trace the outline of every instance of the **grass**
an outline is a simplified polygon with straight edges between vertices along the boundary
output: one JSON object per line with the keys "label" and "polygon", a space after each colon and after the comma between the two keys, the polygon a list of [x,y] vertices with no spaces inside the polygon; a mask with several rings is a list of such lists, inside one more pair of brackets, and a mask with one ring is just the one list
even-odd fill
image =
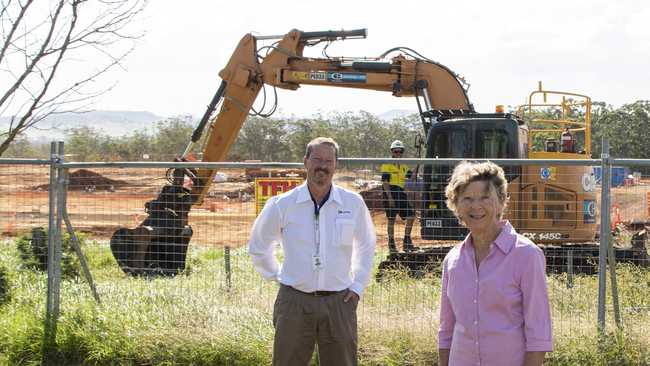
{"label": "grass", "polygon": [[[273,334],[271,311],[277,288],[275,284],[265,282],[252,269],[244,250],[232,250],[232,284],[227,286],[222,250],[192,247],[188,273],[174,278],[144,279],[126,277],[119,269],[106,245],[89,243],[84,247],[102,300],[102,305],[95,304],[87,284],[81,279],[68,279],[63,282],[56,344],[49,352],[52,365],[270,365]],[[617,331],[609,311],[606,335],[599,338],[597,330],[597,276],[575,276],[572,288],[567,288],[567,275],[555,275],[549,278],[555,342],[555,352],[548,354],[546,365],[650,365],[650,270],[621,264],[617,270],[624,330]],[[434,365],[437,358],[437,343],[439,280],[436,276],[416,280],[394,272],[380,283],[372,282],[359,308],[360,364],[365,365]],[[9,242],[0,245],[0,263],[9,271],[11,300],[0,307],[0,365],[36,365],[41,363],[46,286],[46,274],[22,268],[15,245]]]}

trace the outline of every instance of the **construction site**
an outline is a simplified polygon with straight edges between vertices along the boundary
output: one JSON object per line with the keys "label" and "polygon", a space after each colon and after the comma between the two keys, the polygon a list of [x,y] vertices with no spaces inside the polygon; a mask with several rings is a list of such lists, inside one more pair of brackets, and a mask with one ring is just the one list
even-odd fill
{"label": "construction site", "polygon": [[[70,170],[68,178],[68,201],[67,210],[75,230],[98,242],[108,242],[112,234],[120,227],[138,226],[146,217],[145,203],[155,198],[166,181],[164,169],[139,169],[136,176],[130,169],[110,168],[81,169]],[[255,178],[274,177],[304,177],[304,171],[299,169],[245,168],[241,169],[225,169],[217,175],[219,181],[212,183],[203,203],[192,208],[189,219],[194,231],[192,245],[219,248],[226,246],[234,248],[245,246],[252,224],[256,217]],[[44,166],[27,167],[16,165],[0,165],[0,183],[3,199],[0,205],[2,236],[9,239],[28,232],[34,227],[47,226],[48,218],[48,176],[49,168]],[[616,241],[616,246],[622,248],[631,247],[630,237],[639,229],[639,224],[648,222],[648,201],[650,190],[650,177],[642,176],[635,181],[630,179],[625,184],[611,188],[611,215],[613,232],[622,231],[624,238]],[[360,192],[371,212],[377,231],[379,250],[387,250],[386,224],[379,171],[370,169],[353,170],[343,168],[336,173],[334,180],[336,184]],[[453,239],[443,237],[435,241],[422,241],[420,233],[420,220],[416,220],[413,232],[414,240],[421,246],[450,246],[456,243]],[[601,197],[597,189],[596,196]],[[601,204],[598,198],[597,207]]]}
{"label": "construction site", "polygon": [[[609,156],[609,140],[603,138],[597,155],[592,140],[592,99],[584,94],[543,88],[541,81],[519,106],[505,110],[502,104],[487,112],[476,111],[468,96],[469,83],[449,68],[405,47],[392,48],[378,57],[303,57],[303,50],[321,43],[366,38],[367,29],[307,32],[294,29],[279,36],[244,35],[219,75],[222,81],[183,150],[170,162],[117,161],[79,162],[67,157],[64,142],[53,142],[50,160],[0,158],[0,234],[3,240],[0,255],[16,272],[15,301],[7,303],[18,313],[25,302],[47,308],[43,319],[36,320],[59,361],[66,358],[64,342],[77,339],[97,340],[74,356],[101,364],[147,365],[168,362],[160,349],[174,353],[189,344],[212,349],[227,348],[225,358],[190,360],[180,364],[269,364],[273,330],[270,311],[279,285],[262,279],[254,270],[247,248],[253,224],[268,200],[305,183],[308,149],[303,162],[225,161],[250,113],[264,119],[270,116],[252,107],[260,93],[271,95],[266,89],[297,90],[301,85],[371,90],[414,99],[418,109],[418,135],[413,143],[395,139],[386,149],[394,157],[341,156],[333,149],[333,183],[359,194],[369,209],[377,240],[370,284],[359,306],[361,357],[368,364],[430,365],[437,362],[437,350],[431,350],[440,328],[441,262],[450,251],[467,237],[468,231],[447,201],[446,190],[453,168],[462,161],[492,161],[504,169],[508,196],[503,216],[518,233],[539,247],[545,258],[553,331],[559,351],[549,355],[551,364],[560,365],[575,353],[566,346],[580,341],[580,347],[617,350],[620,333],[632,340],[628,345],[648,360],[650,316],[650,243],[647,232],[650,221],[650,160]],[[395,221],[389,215],[394,184],[404,193],[402,205],[414,213]],[[41,272],[28,272],[22,263],[30,246],[41,259]],[[72,257],[82,267],[70,278],[60,266]],[[102,354],[102,337],[133,343],[128,346],[112,345]],[[393,183],[388,169],[405,173],[403,182]],[[411,359],[386,360],[414,348]],[[385,344],[401,343],[402,351],[396,352]],[[399,157],[407,149],[415,151],[410,159]],[[283,258],[282,246],[276,246],[274,256]],[[117,356],[109,354],[113,349],[127,350]],[[319,233],[318,216],[315,212],[315,233]],[[581,359],[572,364],[592,364]],[[313,266],[321,266],[318,254]],[[271,40],[272,46],[257,45]]]}

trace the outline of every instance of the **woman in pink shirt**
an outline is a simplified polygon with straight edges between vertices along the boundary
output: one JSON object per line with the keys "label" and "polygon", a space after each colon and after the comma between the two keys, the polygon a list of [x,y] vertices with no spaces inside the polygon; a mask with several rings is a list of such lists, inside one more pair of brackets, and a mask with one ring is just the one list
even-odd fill
{"label": "woman in pink shirt", "polygon": [[449,252],[443,261],[440,312],[439,347],[440,365],[460,366],[471,365],[494,366],[538,366],[543,364],[545,352],[552,351],[551,323],[545,272],[545,259],[542,251],[528,239],[518,234],[508,221],[501,220],[507,201],[507,183],[503,170],[493,163],[475,163],[463,162],[456,167],[446,189],[447,205],[470,232],[464,241]]}

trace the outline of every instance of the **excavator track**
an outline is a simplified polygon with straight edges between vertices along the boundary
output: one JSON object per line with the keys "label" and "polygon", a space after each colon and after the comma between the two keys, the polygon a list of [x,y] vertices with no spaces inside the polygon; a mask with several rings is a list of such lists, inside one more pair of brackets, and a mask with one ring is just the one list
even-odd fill
{"label": "excavator track", "polygon": [[[560,245],[554,244],[544,244],[538,245],[543,251],[546,258],[547,273],[551,274],[567,273],[593,275],[597,273],[599,257],[599,242],[586,242],[588,243],[564,244]],[[421,248],[416,251],[395,253],[389,254],[387,258],[379,264],[376,280],[381,281],[389,273],[393,271],[406,272],[410,277],[421,278],[431,274],[436,274],[441,271],[440,266],[445,256],[454,247],[451,245]],[[615,248],[616,263],[627,263],[643,267],[650,267],[650,255],[645,247],[633,244],[632,248]]]}

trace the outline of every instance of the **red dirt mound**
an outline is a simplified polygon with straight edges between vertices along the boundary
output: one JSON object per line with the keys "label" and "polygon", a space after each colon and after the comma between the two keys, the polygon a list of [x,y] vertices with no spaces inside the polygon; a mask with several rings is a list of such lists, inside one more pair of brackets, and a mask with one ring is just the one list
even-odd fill
{"label": "red dirt mound", "polygon": [[[124,181],[107,178],[93,171],[85,169],[79,169],[69,173],[68,178],[69,182],[68,187],[69,190],[104,191],[113,191],[119,187],[128,185],[128,183]],[[49,183],[35,187],[35,189],[47,190],[49,187]]]}

